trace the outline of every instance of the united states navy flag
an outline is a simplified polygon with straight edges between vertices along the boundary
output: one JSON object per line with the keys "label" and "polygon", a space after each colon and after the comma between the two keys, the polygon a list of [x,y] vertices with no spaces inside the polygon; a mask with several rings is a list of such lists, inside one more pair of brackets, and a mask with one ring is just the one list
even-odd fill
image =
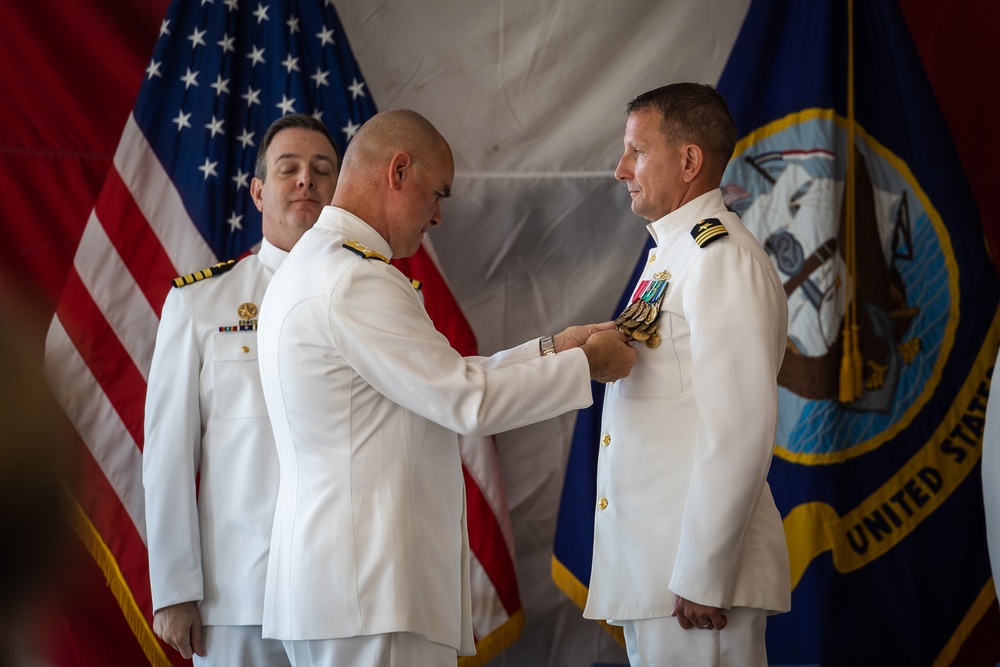
{"label": "united states navy flag", "polygon": [[754,0],[718,87],[730,104],[741,138],[722,184],[728,202],[768,250],[784,281],[789,304],[789,339],[779,379],[779,429],[769,481],[784,520],[792,570],[792,612],[769,620],[769,657],[775,663],[849,665],[949,665],[969,632],[994,599],[985,544],[978,468],[986,397],[997,346],[997,284],[984,246],[980,221],[960,165],[895,0],[825,1]]}
{"label": "united states navy flag", "polygon": [[[986,398],[998,343],[998,291],[976,208],[895,0],[753,1],[718,87],[729,101],[741,139],[722,183],[726,202],[765,246],[783,279],[789,304],[789,337],[779,380],[779,425],[769,482],[783,518],[792,567],[792,612],[768,619],[768,653],[772,664],[821,665],[952,665],[970,631],[995,600],[987,556],[978,469]],[[593,486],[600,404],[578,416],[553,557],[553,579],[582,607],[589,582],[594,499]]]}

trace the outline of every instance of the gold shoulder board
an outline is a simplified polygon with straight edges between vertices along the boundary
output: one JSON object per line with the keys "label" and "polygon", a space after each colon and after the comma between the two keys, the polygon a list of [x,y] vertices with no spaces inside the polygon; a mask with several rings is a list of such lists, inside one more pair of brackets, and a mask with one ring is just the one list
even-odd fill
{"label": "gold shoulder board", "polygon": [[236,264],[236,260],[231,259],[225,262],[221,262],[210,267],[182,276],[175,278],[171,281],[173,286],[177,288],[192,284],[201,280],[222,274],[228,271]]}
{"label": "gold shoulder board", "polygon": [[715,241],[724,237],[728,236],[728,232],[720,221],[714,218],[710,218],[699,221],[691,230],[691,236],[699,247],[704,248]]}
{"label": "gold shoulder board", "polygon": [[357,254],[367,259],[378,259],[388,264],[389,260],[381,254],[355,241],[348,241],[343,244],[343,247],[348,249]]}

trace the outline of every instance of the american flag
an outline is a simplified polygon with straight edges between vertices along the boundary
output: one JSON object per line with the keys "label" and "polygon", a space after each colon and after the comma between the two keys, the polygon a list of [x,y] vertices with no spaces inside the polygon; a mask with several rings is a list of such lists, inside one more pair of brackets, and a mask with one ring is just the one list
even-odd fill
{"label": "american flag", "polygon": [[[331,0],[174,0],[163,22],[133,113],[129,116],[104,186],[85,228],[47,336],[45,368],[51,388],[76,429],[83,448],[73,528],[104,573],[124,615],[151,664],[166,665],[177,660],[152,634],[141,467],[145,389],[160,311],[172,278],[251,251],[262,238],[261,219],[248,194],[259,142],[271,121],[293,112],[312,114],[328,125],[341,151],[375,107]],[[474,626],[480,653],[466,664],[482,664],[517,638],[524,621],[514,572],[511,530],[493,442],[463,442],[473,556]],[[437,325],[464,354],[475,353],[475,340],[427,248],[401,266],[425,285],[425,301]]]}

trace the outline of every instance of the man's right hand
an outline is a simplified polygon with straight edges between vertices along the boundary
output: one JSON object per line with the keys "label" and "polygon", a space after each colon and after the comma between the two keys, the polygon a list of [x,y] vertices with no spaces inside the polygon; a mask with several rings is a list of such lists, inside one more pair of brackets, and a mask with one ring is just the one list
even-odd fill
{"label": "man's right hand", "polygon": [[168,644],[174,648],[186,659],[190,659],[193,653],[203,657],[205,654],[202,637],[202,623],[197,603],[193,602],[184,602],[157,610],[154,614],[153,629],[156,634]]}
{"label": "man's right hand", "polygon": [[590,367],[592,380],[604,383],[611,382],[628,376],[637,358],[637,352],[628,343],[628,338],[616,329],[593,333],[581,347],[586,354]]}

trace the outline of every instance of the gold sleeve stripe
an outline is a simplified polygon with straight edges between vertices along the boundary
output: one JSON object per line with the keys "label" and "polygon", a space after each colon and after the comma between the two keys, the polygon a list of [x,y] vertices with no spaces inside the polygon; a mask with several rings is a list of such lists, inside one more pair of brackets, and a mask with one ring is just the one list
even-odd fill
{"label": "gold sleeve stripe", "polygon": [[691,235],[698,246],[703,248],[715,241],[728,235],[728,232],[719,220],[712,218],[700,221],[691,229]]}

